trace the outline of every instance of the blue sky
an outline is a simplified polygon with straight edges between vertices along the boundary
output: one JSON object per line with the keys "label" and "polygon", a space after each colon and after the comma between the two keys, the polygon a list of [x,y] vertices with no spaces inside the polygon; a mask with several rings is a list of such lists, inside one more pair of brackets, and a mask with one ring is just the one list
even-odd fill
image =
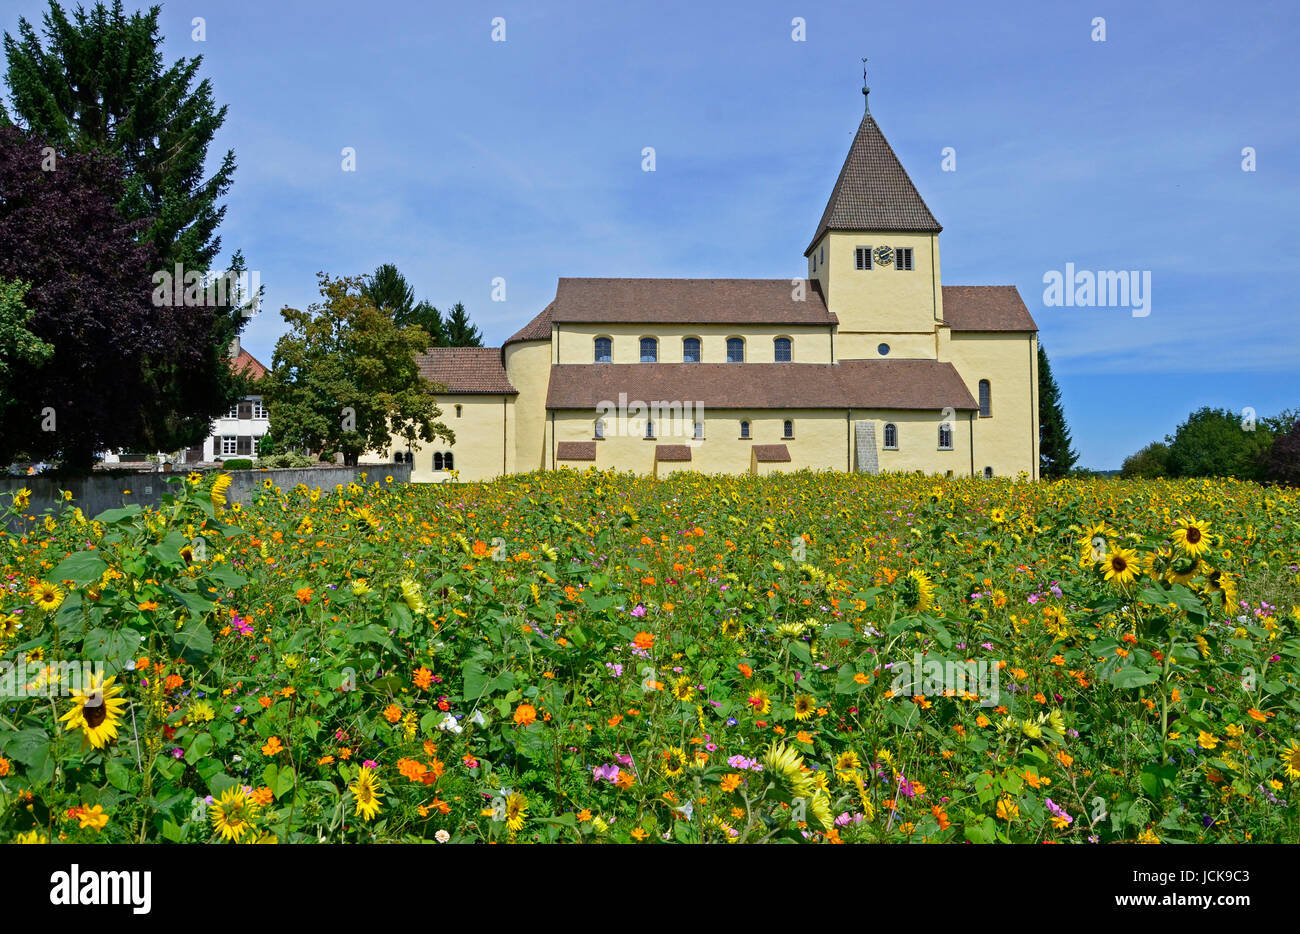
{"label": "blue sky", "polygon": [[[735,2],[429,4],[417,1],[167,0],[161,13],[168,60],[201,53],[218,102],[230,106],[218,149],[234,148],[239,164],[222,233],[225,252],[240,247],[266,287],[264,311],[246,330],[245,345],[267,363],[282,325],[278,309],[314,301],[316,271],[359,274],[391,261],[440,309],[462,300],[490,343],[499,343],[546,305],[560,276],[793,277],[804,273],[803,255],[861,116],[860,57],[869,55],[872,112],[941,224],[942,274],[946,284],[1015,284],[1038,321],[1085,467],[1109,468],[1204,404],[1253,408],[1261,415],[1300,405],[1300,346],[1295,298],[1300,214],[1298,141],[1300,8],[1283,2],[998,3]],[[1070,263],[1080,270],[1150,270],[1151,314],[1135,319],[1127,308],[1045,308],[1043,275]],[[0,26],[13,33],[19,14],[38,22],[45,0],[8,0]],[[357,172],[342,172],[342,148],[355,148]],[[640,170],[644,146],[656,149],[656,172]],[[206,42],[191,40],[193,17],[205,18]],[[506,42],[491,41],[493,17],[506,21]],[[956,172],[940,169],[945,146],[956,150]],[[791,41],[793,18],[806,21],[806,42]],[[506,280],[506,302],[490,300],[495,277]],[[1246,146],[1256,150],[1257,171],[1241,171]],[[1097,16],[1105,18],[1106,42],[1092,41]]]}

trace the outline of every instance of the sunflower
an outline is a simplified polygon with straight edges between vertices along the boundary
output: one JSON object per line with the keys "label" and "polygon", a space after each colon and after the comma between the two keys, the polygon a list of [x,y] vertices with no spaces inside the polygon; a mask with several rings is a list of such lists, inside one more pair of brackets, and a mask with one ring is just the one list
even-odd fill
{"label": "sunflower", "polygon": [[356,802],[356,813],[360,815],[366,820],[372,820],[380,811],[382,795],[379,789],[378,780],[374,772],[371,768],[363,766],[355,780],[349,787],[353,794]]}
{"label": "sunflower", "polygon": [[830,830],[833,826],[833,817],[831,813],[829,796],[822,792],[816,792],[809,801],[808,810],[823,830]]}
{"label": "sunflower", "polygon": [[1281,752],[1281,759],[1285,774],[1292,782],[1300,780],[1300,743],[1293,739],[1288,747]]}
{"label": "sunflower", "polygon": [[760,687],[755,687],[751,691],[747,701],[754,713],[759,714],[767,714],[771,709],[770,693],[767,689]]}
{"label": "sunflower", "polygon": [[425,602],[415,581],[409,578],[404,578],[400,584],[403,601],[411,612],[417,616],[425,614],[427,609]]}
{"label": "sunflower", "polygon": [[1108,542],[1115,533],[1105,521],[1084,529],[1083,534],[1077,542],[1082,552],[1078,567],[1085,567],[1103,561]]}
{"label": "sunflower", "polygon": [[233,786],[221,794],[220,798],[208,806],[208,813],[215,831],[219,832],[223,839],[238,843],[245,831],[252,832],[252,821],[259,808],[242,786]]}
{"label": "sunflower", "polygon": [[794,710],[796,719],[800,721],[806,720],[814,714],[816,706],[816,701],[814,697],[805,693],[797,696],[794,700]]}
{"label": "sunflower", "polygon": [[996,525],[1000,525],[1006,522],[1006,511],[1000,508],[995,508],[990,511],[990,520]]}
{"label": "sunflower", "polygon": [[96,749],[102,749],[110,741],[116,738],[121,717],[121,708],[127,704],[127,700],[118,696],[122,691],[121,685],[115,684],[115,677],[109,677],[101,681],[91,672],[89,688],[73,691],[74,707],[59,719],[67,722],[67,730],[81,729],[85,740]]}
{"label": "sunflower", "polygon": [[912,613],[923,613],[933,605],[934,585],[926,573],[918,569],[913,569],[901,580],[898,594],[901,605],[908,611]]}
{"label": "sunflower", "polygon": [[1173,534],[1173,538],[1183,552],[1195,558],[1207,552],[1210,546],[1208,534],[1209,522],[1199,521],[1193,517],[1188,517],[1180,521]]}
{"label": "sunflower", "polygon": [[838,772],[844,772],[855,771],[860,768],[861,764],[860,759],[856,752],[849,750],[840,753],[835,762],[834,768]]}
{"label": "sunflower", "polygon": [[684,751],[677,747],[670,747],[662,754],[663,762],[663,772],[670,777],[676,777],[682,775],[687,765],[687,759]]}
{"label": "sunflower", "polygon": [[223,507],[227,502],[226,494],[232,483],[232,479],[231,475],[227,473],[222,473],[214,481],[210,491],[210,497],[213,504],[219,508]]}
{"label": "sunflower", "polygon": [[694,698],[695,690],[690,678],[686,676],[680,676],[674,682],[672,689],[672,694],[677,700],[685,702],[690,701]]}
{"label": "sunflower", "polygon": [[511,793],[506,799],[505,804],[507,829],[512,833],[516,833],[523,828],[527,815],[528,804],[524,796],[519,793]]}
{"label": "sunflower", "polygon": [[782,782],[793,796],[798,797],[811,798],[815,791],[815,787],[810,777],[803,769],[803,758],[795,751],[782,743],[769,746],[763,757],[763,764],[766,772]]}
{"label": "sunflower", "polygon": [[1116,548],[1107,554],[1102,564],[1105,579],[1119,585],[1126,585],[1132,583],[1137,577],[1139,570],[1139,566],[1136,552],[1128,549]]}
{"label": "sunflower", "polygon": [[65,594],[59,587],[51,583],[41,581],[34,585],[29,592],[33,603],[40,609],[46,612],[52,612],[58,609],[64,599]]}
{"label": "sunflower", "polygon": [[783,623],[775,628],[775,633],[778,637],[785,638],[795,638],[802,634],[806,628],[804,623],[796,621]]}

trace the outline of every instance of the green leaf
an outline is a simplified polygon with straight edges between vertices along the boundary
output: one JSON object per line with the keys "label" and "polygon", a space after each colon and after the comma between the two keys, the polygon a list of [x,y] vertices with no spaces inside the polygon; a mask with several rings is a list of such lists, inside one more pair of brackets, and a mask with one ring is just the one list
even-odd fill
{"label": "green leaf", "polygon": [[114,524],[122,522],[131,518],[137,515],[142,511],[142,507],[137,504],[131,504],[123,507],[106,510],[93,518],[97,521],[106,524]]}
{"label": "green leaf", "polygon": [[1116,670],[1110,677],[1111,683],[1117,687],[1123,689],[1145,686],[1154,683],[1158,680],[1158,675],[1136,666],[1129,666]]}
{"label": "green leaf", "polygon": [[93,551],[79,551],[68,556],[51,572],[50,579],[54,581],[70,580],[80,586],[99,579],[109,566],[98,553]]}
{"label": "green leaf", "polygon": [[195,662],[210,654],[213,650],[213,638],[211,632],[203,622],[198,620],[190,620],[185,624],[184,628],[175,634],[172,639],[173,656],[184,658],[188,661]]}

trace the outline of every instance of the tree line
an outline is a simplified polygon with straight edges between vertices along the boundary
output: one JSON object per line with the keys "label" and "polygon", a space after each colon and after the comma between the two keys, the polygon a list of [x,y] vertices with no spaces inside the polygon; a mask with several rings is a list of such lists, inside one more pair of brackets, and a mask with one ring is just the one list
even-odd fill
{"label": "tree line", "polygon": [[1258,418],[1248,410],[1243,413],[1205,406],[1195,411],[1163,440],[1150,443],[1124,460],[1120,475],[1125,478],[1192,477],[1219,477],[1300,486],[1300,412],[1288,409],[1274,416]]}
{"label": "tree line", "polygon": [[[58,460],[67,471],[86,471],[105,450],[173,451],[198,443],[210,433],[213,420],[253,389],[245,376],[231,371],[228,349],[244,328],[259,296],[235,289],[195,290],[199,301],[159,300],[158,294],[180,295],[180,288],[156,291],[157,277],[175,271],[209,282],[223,245],[219,233],[236,167],[234,151],[222,153],[210,173],[205,168],[214,136],[224,123],[228,108],[216,105],[210,80],[200,77],[201,55],[164,64],[158,6],[127,15],[120,0],[68,12],[52,0],[38,30],[24,18],[3,40],[9,108],[0,100],[0,465],[21,457]],[[368,278],[352,281],[353,290],[408,333],[403,344],[413,352],[432,346],[480,346],[482,337],[459,302],[445,314],[426,301],[415,302],[413,291],[393,265],[382,265]],[[227,281],[238,282],[247,265],[237,248],[223,264]]]}

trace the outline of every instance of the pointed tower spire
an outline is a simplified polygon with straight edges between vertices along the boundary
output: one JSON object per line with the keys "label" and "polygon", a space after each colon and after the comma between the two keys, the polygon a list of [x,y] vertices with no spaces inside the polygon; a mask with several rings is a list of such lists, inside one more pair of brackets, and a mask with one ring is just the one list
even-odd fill
{"label": "pointed tower spire", "polygon": [[870,115],[869,100],[869,95],[870,89],[867,83],[867,73],[866,64],[868,60],[865,56],[862,60],[864,65],[863,72],[863,82],[862,93],[864,97],[864,101],[865,115]]}

